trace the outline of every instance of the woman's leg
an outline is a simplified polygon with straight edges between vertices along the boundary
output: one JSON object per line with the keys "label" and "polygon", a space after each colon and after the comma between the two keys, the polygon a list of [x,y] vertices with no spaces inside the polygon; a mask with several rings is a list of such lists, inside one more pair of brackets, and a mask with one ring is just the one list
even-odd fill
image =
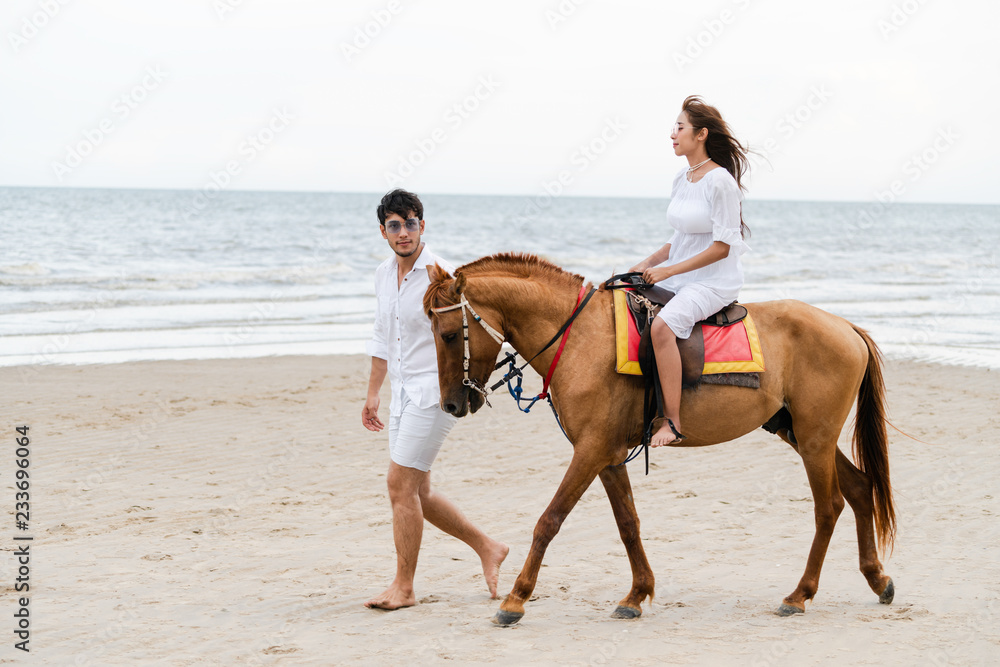
{"label": "woman's leg", "polygon": [[675,295],[660,311],[652,324],[651,337],[654,348],[663,397],[665,421],[650,442],[652,446],[669,445],[683,439],[680,417],[680,408],[682,389],[682,366],[677,344],[678,339],[687,339],[691,334],[694,326],[729,303],[708,289],[693,283],[680,288]]}
{"label": "woman's leg", "polygon": [[652,437],[651,443],[652,447],[674,444],[682,439],[679,434],[682,433],[679,415],[682,386],[681,380],[682,374],[681,360],[678,349],[676,336],[663,319],[656,317],[652,323],[651,338],[654,349],[663,400],[664,422]]}

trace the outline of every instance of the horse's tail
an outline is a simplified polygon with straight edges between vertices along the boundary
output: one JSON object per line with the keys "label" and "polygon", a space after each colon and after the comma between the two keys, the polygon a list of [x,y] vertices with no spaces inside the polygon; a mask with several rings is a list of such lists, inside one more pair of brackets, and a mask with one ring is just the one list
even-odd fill
{"label": "horse's tail", "polygon": [[896,519],[889,472],[888,441],[886,426],[885,389],[882,371],[882,356],[880,350],[866,331],[854,326],[854,330],[864,341],[868,350],[867,368],[858,395],[853,441],[853,454],[856,465],[871,478],[873,485],[874,521],[880,550],[884,553],[892,551],[896,528]]}

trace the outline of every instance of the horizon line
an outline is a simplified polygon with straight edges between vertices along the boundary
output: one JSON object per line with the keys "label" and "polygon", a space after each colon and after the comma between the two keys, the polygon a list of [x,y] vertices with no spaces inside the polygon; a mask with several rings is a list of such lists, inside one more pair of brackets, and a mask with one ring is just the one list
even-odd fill
{"label": "horizon line", "polygon": [[[669,200],[669,196],[613,195],[562,194],[553,197],[547,194],[483,193],[422,191],[420,197],[432,196],[505,197],[517,198],[550,197],[556,199],[622,199]],[[750,201],[787,203],[818,203],[876,205],[888,206],[901,204],[908,205],[996,206],[1000,206],[1000,201],[994,203],[943,201],[906,201],[885,203],[876,199],[868,200],[784,199],[750,199]],[[149,191],[180,192],[201,192],[206,188],[145,187],[123,186],[76,186],[54,185],[20,185],[0,184],[0,189],[98,190]],[[264,188],[257,189],[235,188],[227,188],[212,192],[239,193],[303,194],[334,194],[367,195],[379,198],[385,194],[373,191],[347,190],[274,189]]]}

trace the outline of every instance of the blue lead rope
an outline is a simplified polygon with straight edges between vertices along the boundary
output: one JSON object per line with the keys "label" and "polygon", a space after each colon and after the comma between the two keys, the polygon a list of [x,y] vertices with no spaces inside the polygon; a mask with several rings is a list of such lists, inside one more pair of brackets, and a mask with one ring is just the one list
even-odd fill
{"label": "blue lead rope", "polygon": [[[523,398],[523,386],[522,388],[523,375],[520,369],[516,367],[513,354],[507,353],[507,358],[504,360],[510,364],[509,371],[503,379],[507,384],[510,395],[514,398],[517,408],[524,413],[528,414],[537,401],[543,398],[547,400],[549,404],[557,423],[566,439],[570,440],[562,425],[549,393],[538,394],[530,399]],[[511,380],[516,376],[516,386]],[[527,402],[526,406],[522,407],[522,402]]]}

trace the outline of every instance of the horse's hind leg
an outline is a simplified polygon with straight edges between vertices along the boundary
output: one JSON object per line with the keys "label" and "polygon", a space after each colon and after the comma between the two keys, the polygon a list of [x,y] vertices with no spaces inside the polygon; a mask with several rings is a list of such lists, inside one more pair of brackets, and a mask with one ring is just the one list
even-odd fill
{"label": "horse's hind leg", "polygon": [[[860,569],[872,590],[879,596],[879,601],[884,604],[890,604],[894,597],[894,586],[891,578],[883,573],[882,565],[878,557],[874,525],[874,509],[872,495],[872,483],[869,477],[855,466],[838,448],[836,454],[837,477],[842,492],[855,515],[858,539]],[[788,432],[780,431],[777,434],[798,452],[798,445],[790,439]]]}
{"label": "horse's hind leg", "polygon": [[878,595],[880,603],[887,604],[893,602],[894,590],[891,578],[884,574],[877,553],[874,523],[874,510],[872,490],[872,482],[868,476],[857,468],[838,448],[837,453],[837,471],[840,487],[855,515],[856,521],[859,551],[860,569],[872,590]]}
{"label": "horse's hind leg", "polygon": [[804,573],[796,589],[786,597],[776,613],[783,616],[805,612],[805,602],[815,596],[824,559],[838,518],[844,506],[844,499],[838,483],[836,466],[837,436],[830,427],[830,422],[811,425],[804,419],[796,419],[793,413],[797,450],[802,458],[813,495],[816,530]]}
{"label": "horse's hind leg", "polygon": [[612,617],[630,619],[641,615],[641,604],[647,597],[652,600],[654,593],[654,576],[646,556],[641,542],[638,516],[635,508],[626,466],[607,466],[599,474],[610,500],[621,538],[625,546],[630,563],[633,578],[631,590],[619,604]]}

